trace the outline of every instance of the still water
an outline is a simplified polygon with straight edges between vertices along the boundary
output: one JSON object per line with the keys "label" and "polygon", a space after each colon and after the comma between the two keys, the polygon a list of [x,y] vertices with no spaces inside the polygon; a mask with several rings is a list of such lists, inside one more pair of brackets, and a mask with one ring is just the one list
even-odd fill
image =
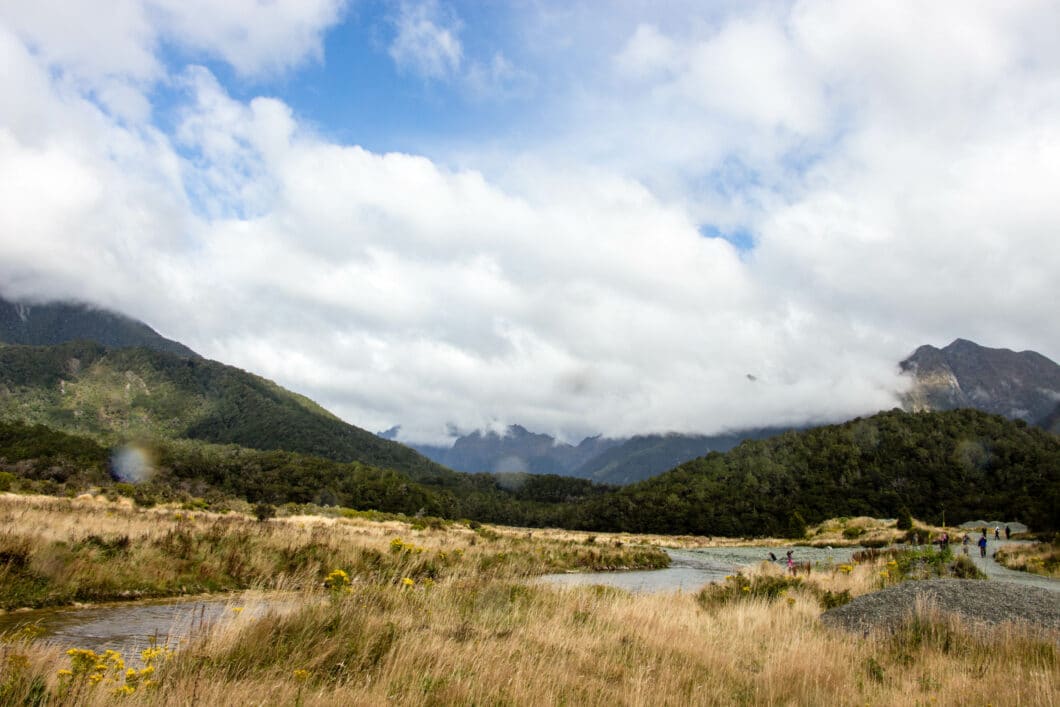
{"label": "still water", "polygon": [[667,549],[672,561],[670,567],[658,570],[585,573],[567,573],[543,575],[538,581],[561,585],[607,585],[635,592],[647,592],[696,591],[709,582],[719,581],[745,567],[768,561],[770,551],[783,563],[786,551],[793,548],[793,558],[797,563],[812,562],[816,567],[848,562],[854,552],[862,548],[840,548],[778,547],[734,547],[693,549]]}

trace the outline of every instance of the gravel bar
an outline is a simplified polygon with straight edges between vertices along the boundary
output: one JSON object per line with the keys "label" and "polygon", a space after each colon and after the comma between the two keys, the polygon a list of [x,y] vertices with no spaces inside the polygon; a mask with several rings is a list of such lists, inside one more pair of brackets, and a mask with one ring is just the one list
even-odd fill
{"label": "gravel bar", "polygon": [[954,579],[933,579],[906,582],[858,597],[846,605],[824,612],[821,618],[824,623],[858,632],[865,632],[875,629],[895,629],[910,615],[919,600],[937,607],[940,611],[955,613],[968,622],[994,625],[1010,622],[1024,623],[1036,628],[1060,631],[1060,593],[1036,587],[1001,581]]}

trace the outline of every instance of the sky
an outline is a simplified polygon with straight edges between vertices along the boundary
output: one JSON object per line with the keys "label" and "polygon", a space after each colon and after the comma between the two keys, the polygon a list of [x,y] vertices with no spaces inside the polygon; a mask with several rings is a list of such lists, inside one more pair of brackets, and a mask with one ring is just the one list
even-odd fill
{"label": "sky", "polygon": [[957,337],[1060,359],[1060,19],[1060,4],[1042,1],[827,0],[740,2],[345,0],[0,0],[0,293],[9,298],[81,300],[135,317],[206,356],[265,376],[316,400],[352,424],[377,432],[400,424],[402,441],[441,443],[456,433],[516,424],[574,442],[589,434],[719,431],[836,421],[894,407],[905,384],[895,365],[921,344],[945,345]]}

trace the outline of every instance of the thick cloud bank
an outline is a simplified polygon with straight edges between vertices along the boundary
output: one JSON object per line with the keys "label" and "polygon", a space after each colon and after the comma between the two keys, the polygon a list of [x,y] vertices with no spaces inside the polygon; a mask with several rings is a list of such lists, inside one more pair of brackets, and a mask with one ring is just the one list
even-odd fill
{"label": "thick cloud bank", "polygon": [[[253,81],[325,60],[323,36],[346,16],[340,2],[227,3],[219,16],[189,3],[128,1],[103,18],[74,16],[66,5],[0,5],[0,91],[19,99],[0,102],[0,287],[7,296],[81,298],[127,312],[210,357],[250,369],[315,398],[354,424],[377,430],[401,423],[404,438],[427,442],[444,437],[449,425],[464,430],[514,423],[571,438],[590,433],[697,432],[839,419],[895,405],[896,362],[918,345],[964,336],[991,345],[1060,354],[1056,275],[1060,270],[1060,46],[1050,32],[1060,15],[1049,3],[742,3],[700,19],[630,10],[600,28],[576,5],[560,19],[520,17],[533,50],[505,47],[521,77],[550,74],[569,56],[563,79],[534,79],[546,130],[452,155],[442,143],[431,155],[381,153],[335,141],[275,97],[240,98],[203,65],[166,58],[170,52],[216,62]],[[460,8],[432,3],[396,7],[394,43],[381,49],[398,67],[434,80],[480,61],[461,42]],[[173,106],[155,99],[163,83],[181,97]]]}

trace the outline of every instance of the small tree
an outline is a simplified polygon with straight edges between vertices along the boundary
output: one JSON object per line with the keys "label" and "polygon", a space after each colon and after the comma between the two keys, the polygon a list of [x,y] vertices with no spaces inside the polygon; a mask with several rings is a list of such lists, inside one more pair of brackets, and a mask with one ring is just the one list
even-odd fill
{"label": "small tree", "polygon": [[807,525],[805,520],[801,514],[796,510],[791,513],[788,518],[788,528],[786,533],[788,538],[799,539],[804,538],[807,533]]}
{"label": "small tree", "polygon": [[254,508],[254,514],[258,521],[264,522],[276,516],[276,507],[267,503],[257,503]]}
{"label": "small tree", "polygon": [[906,506],[902,506],[898,513],[896,527],[900,530],[911,530],[913,526],[913,520],[910,511]]}

